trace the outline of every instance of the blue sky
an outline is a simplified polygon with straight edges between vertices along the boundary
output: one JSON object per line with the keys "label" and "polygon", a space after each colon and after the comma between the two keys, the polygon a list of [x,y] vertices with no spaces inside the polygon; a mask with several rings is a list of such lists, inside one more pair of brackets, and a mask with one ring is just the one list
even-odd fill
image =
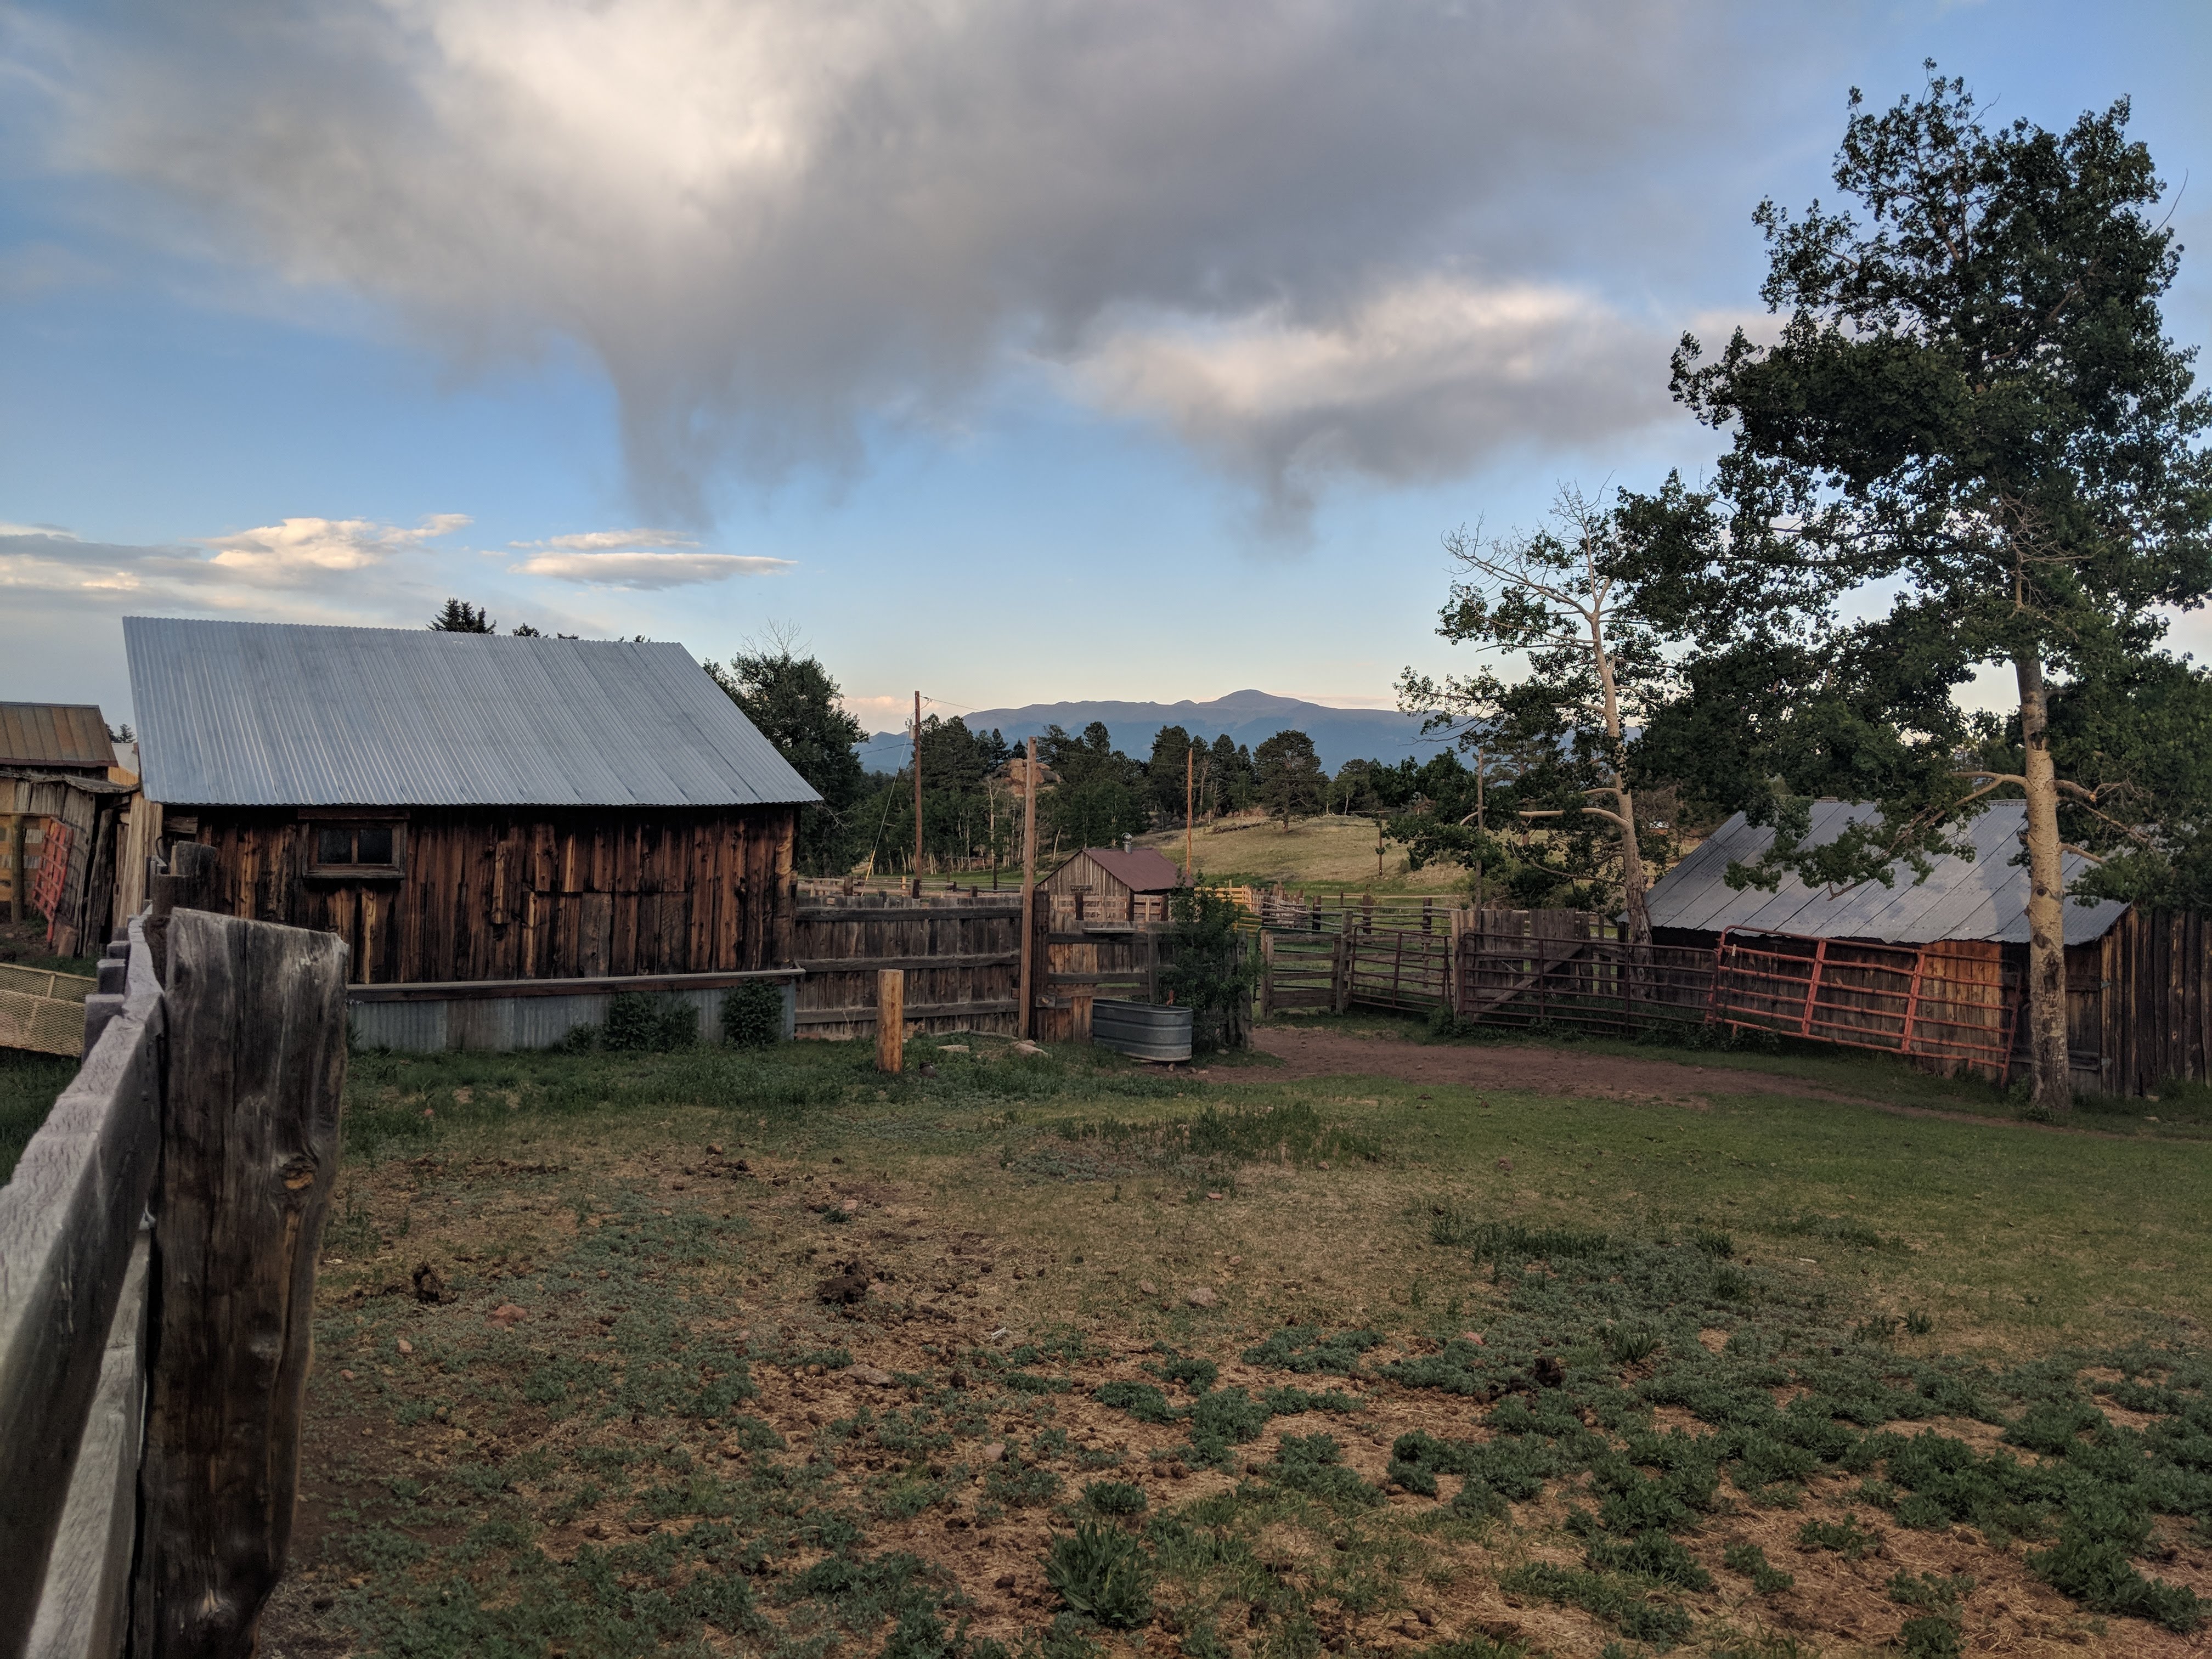
{"label": "blue sky", "polygon": [[1917,88],[1929,56],[2009,117],[2053,125],[2129,94],[2190,245],[2167,322],[2187,343],[2212,337],[2212,9],[2176,4],[1554,5],[945,6],[622,0],[588,9],[493,0],[0,8],[0,698],[95,702],[128,715],[118,617],[130,611],[416,625],[449,592],[488,604],[503,624],[678,639],[705,658],[787,625],[823,656],[872,730],[890,727],[916,686],[944,711],[1073,697],[1208,698],[1246,685],[1336,703],[1387,704],[1399,668],[1455,666],[1431,629],[1445,581],[1438,536],[1460,522],[1533,523],[1559,483],[1647,484],[1715,451],[1665,400],[1666,350],[1686,326],[1711,336],[1757,313],[1756,200],[1820,196],[1852,83],[1881,104]]}

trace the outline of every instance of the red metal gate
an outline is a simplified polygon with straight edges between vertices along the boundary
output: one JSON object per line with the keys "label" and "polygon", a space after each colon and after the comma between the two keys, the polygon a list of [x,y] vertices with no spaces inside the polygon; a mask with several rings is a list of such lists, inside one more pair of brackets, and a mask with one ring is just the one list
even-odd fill
{"label": "red metal gate", "polygon": [[2008,1069],[2020,994],[2016,974],[1996,945],[1977,941],[1946,941],[1918,946],[1776,934],[1739,935],[1724,931],[1716,948],[1711,1017],[1717,1022],[1864,1048],[1943,1060],[1988,1069],[2002,1081]]}

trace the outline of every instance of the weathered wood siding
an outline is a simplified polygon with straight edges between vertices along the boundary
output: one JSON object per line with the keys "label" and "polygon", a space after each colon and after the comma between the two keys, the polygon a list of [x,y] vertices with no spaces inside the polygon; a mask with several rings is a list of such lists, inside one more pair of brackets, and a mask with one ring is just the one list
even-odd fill
{"label": "weathered wood siding", "polygon": [[2067,950],[2069,1054],[2076,1088],[2124,1096],[2154,1093],[2167,1080],[2203,1081],[2212,1076],[2212,920],[2191,912],[2130,909],[2100,941]]}
{"label": "weathered wood siding", "polygon": [[[786,964],[793,957],[791,879],[793,807],[526,812],[501,809],[414,809],[405,817],[402,875],[380,880],[311,876],[316,830],[333,817],[301,817],[296,811],[198,808],[169,803],[167,814],[197,818],[197,839],[216,849],[221,864],[217,907],[235,915],[336,933],[349,945],[352,983],[397,983],[737,971]],[[359,821],[380,821],[386,815],[365,809]]]}
{"label": "weathered wood siding", "polygon": [[871,1036],[876,1028],[877,974],[888,968],[904,971],[905,1022],[915,1034],[972,1030],[1012,1035],[1018,1028],[1020,906],[1018,893],[918,900],[874,896],[811,898],[796,909],[796,960],[807,972],[799,986],[796,1020],[799,1037],[843,1039]]}

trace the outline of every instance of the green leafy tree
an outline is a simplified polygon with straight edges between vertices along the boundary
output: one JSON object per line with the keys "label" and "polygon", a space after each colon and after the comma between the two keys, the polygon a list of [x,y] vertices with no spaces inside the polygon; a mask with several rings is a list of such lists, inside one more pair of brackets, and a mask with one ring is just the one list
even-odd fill
{"label": "green leafy tree", "polygon": [[[1462,529],[1444,542],[1459,571],[1437,630],[1445,639],[1524,661],[1527,673],[1510,683],[1489,663],[1471,675],[1437,678],[1407,669],[1400,683],[1401,708],[1428,715],[1423,730],[1457,730],[1461,745],[1517,751],[1514,799],[1499,804],[1524,821],[1556,820],[1546,846],[1561,872],[1609,873],[1626,911],[1632,940],[1650,942],[1647,868],[1660,850],[1638,821],[1627,750],[1632,730],[1662,703],[1674,685],[1663,632],[1639,606],[1643,552],[1623,515],[1567,488],[1557,498],[1553,529],[1487,540]],[[1504,862],[1502,847],[1463,821],[1453,826],[1454,854],[1462,861]],[[1609,857],[1596,843],[1609,837]]]}
{"label": "green leafy tree", "polygon": [[[1924,92],[1875,114],[1856,92],[1833,177],[1860,211],[1757,210],[1771,257],[1762,297],[1784,320],[1774,344],[1755,345],[1741,330],[1713,361],[1686,336],[1674,362],[1675,393],[1705,422],[1731,432],[1698,577],[1671,591],[1734,642],[1717,643],[1698,696],[1754,685],[1762,653],[1818,703],[1770,726],[1790,733],[1781,787],[1743,793],[1778,833],[1763,879],[1788,866],[1838,878],[1889,878],[1896,865],[1950,846],[1960,811],[1999,789],[2025,797],[2030,880],[2029,1022],[2037,1099],[2048,1110],[2068,1105],[2061,862],[2067,815],[2171,869],[2175,842],[2142,769],[2120,757],[2148,755],[2140,735],[2123,744],[2102,778],[2060,775],[2053,715],[2063,699],[2122,696],[2157,674],[2164,609],[2196,607],[2212,587],[2212,464],[2201,443],[2212,409],[2192,386],[2191,356],[2165,337],[2159,301],[2176,275],[2179,250],[2156,210],[2163,191],[2145,146],[2129,140],[2124,100],[2054,134],[2024,119],[1990,127],[1960,81],[1933,74]],[[1985,664],[2010,669],[2018,695],[2008,732],[1979,734],[2014,762],[1996,766],[1961,744],[1951,690]],[[1803,793],[1848,793],[1881,802],[1881,823],[1828,849],[1803,847]],[[1885,616],[1856,625],[1840,619],[1844,599],[1876,584],[1895,595]],[[1707,732],[1720,738],[1726,712],[1707,711]]]}
{"label": "green leafy tree", "polygon": [[866,772],[854,749],[866,735],[861,723],[843,708],[838,684],[817,658],[799,654],[792,640],[780,638],[733,656],[726,666],[709,662],[708,671],[720,688],[822,799],[823,805],[802,809],[794,856],[800,869],[823,875],[842,869],[850,860],[848,826],[866,787]]}

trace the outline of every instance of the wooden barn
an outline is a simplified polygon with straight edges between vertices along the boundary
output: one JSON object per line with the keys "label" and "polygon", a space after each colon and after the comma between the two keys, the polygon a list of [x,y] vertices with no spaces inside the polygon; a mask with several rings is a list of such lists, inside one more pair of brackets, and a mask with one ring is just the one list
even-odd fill
{"label": "wooden barn", "polygon": [[1039,881],[1040,890],[1051,896],[1054,908],[1088,921],[1136,921],[1164,920],[1165,896],[1183,884],[1180,867],[1158,851],[1149,848],[1085,848],[1072,856]]}
{"label": "wooden barn", "polygon": [[688,994],[710,1018],[726,989],[752,976],[793,977],[792,851],[798,807],[819,799],[679,645],[160,618],[125,619],[151,851],[195,840],[219,854],[222,907],[236,915],[335,932],[349,944],[349,999],[361,1040],[400,1048],[540,1046],[603,1012],[607,997],[626,988]]}
{"label": "wooden barn", "polygon": [[18,921],[34,912],[47,918],[49,946],[62,955],[97,954],[106,939],[116,875],[118,834],[131,793],[128,785],[109,781],[117,759],[102,712],[97,706],[0,702],[0,913]]}
{"label": "wooden barn", "polygon": [[[1869,883],[1837,890],[1786,878],[1776,891],[1726,884],[1729,864],[1754,859],[1771,845],[1772,831],[1732,817],[1654,886],[1648,898],[1655,945],[1712,951],[1726,940],[1732,967],[1721,988],[1776,1030],[1795,1017],[1811,1022],[1802,1035],[1851,1042],[1851,1025],[1905,1039],[1905,1050],[1970,1061],[2020,1054],[2018,1001],[2026,971],[2029,879],[2021,854],[2024,803],[1998,801],[1966,826],[1976,855],[1938,858],[1923,882],[1901,869],[1893,886]],[[2077,1091],[2122,1094],[2154,1093],[2166,1079],[2204,1080],[2212,1072],[2212,930],[2200,915],[2146,911],[2118,901],[2069,901],[2064,905],[2070,1062]],[[1875,810],[1863,803],[1821,802],[1814,806],[1813,840],[1829,840]],[[2066,854],[2063,868],[2069,885],[2088,867],[2081,854]],[[1910,1040],[1916,1021],[1924,1039],[1917,1049]]]}

